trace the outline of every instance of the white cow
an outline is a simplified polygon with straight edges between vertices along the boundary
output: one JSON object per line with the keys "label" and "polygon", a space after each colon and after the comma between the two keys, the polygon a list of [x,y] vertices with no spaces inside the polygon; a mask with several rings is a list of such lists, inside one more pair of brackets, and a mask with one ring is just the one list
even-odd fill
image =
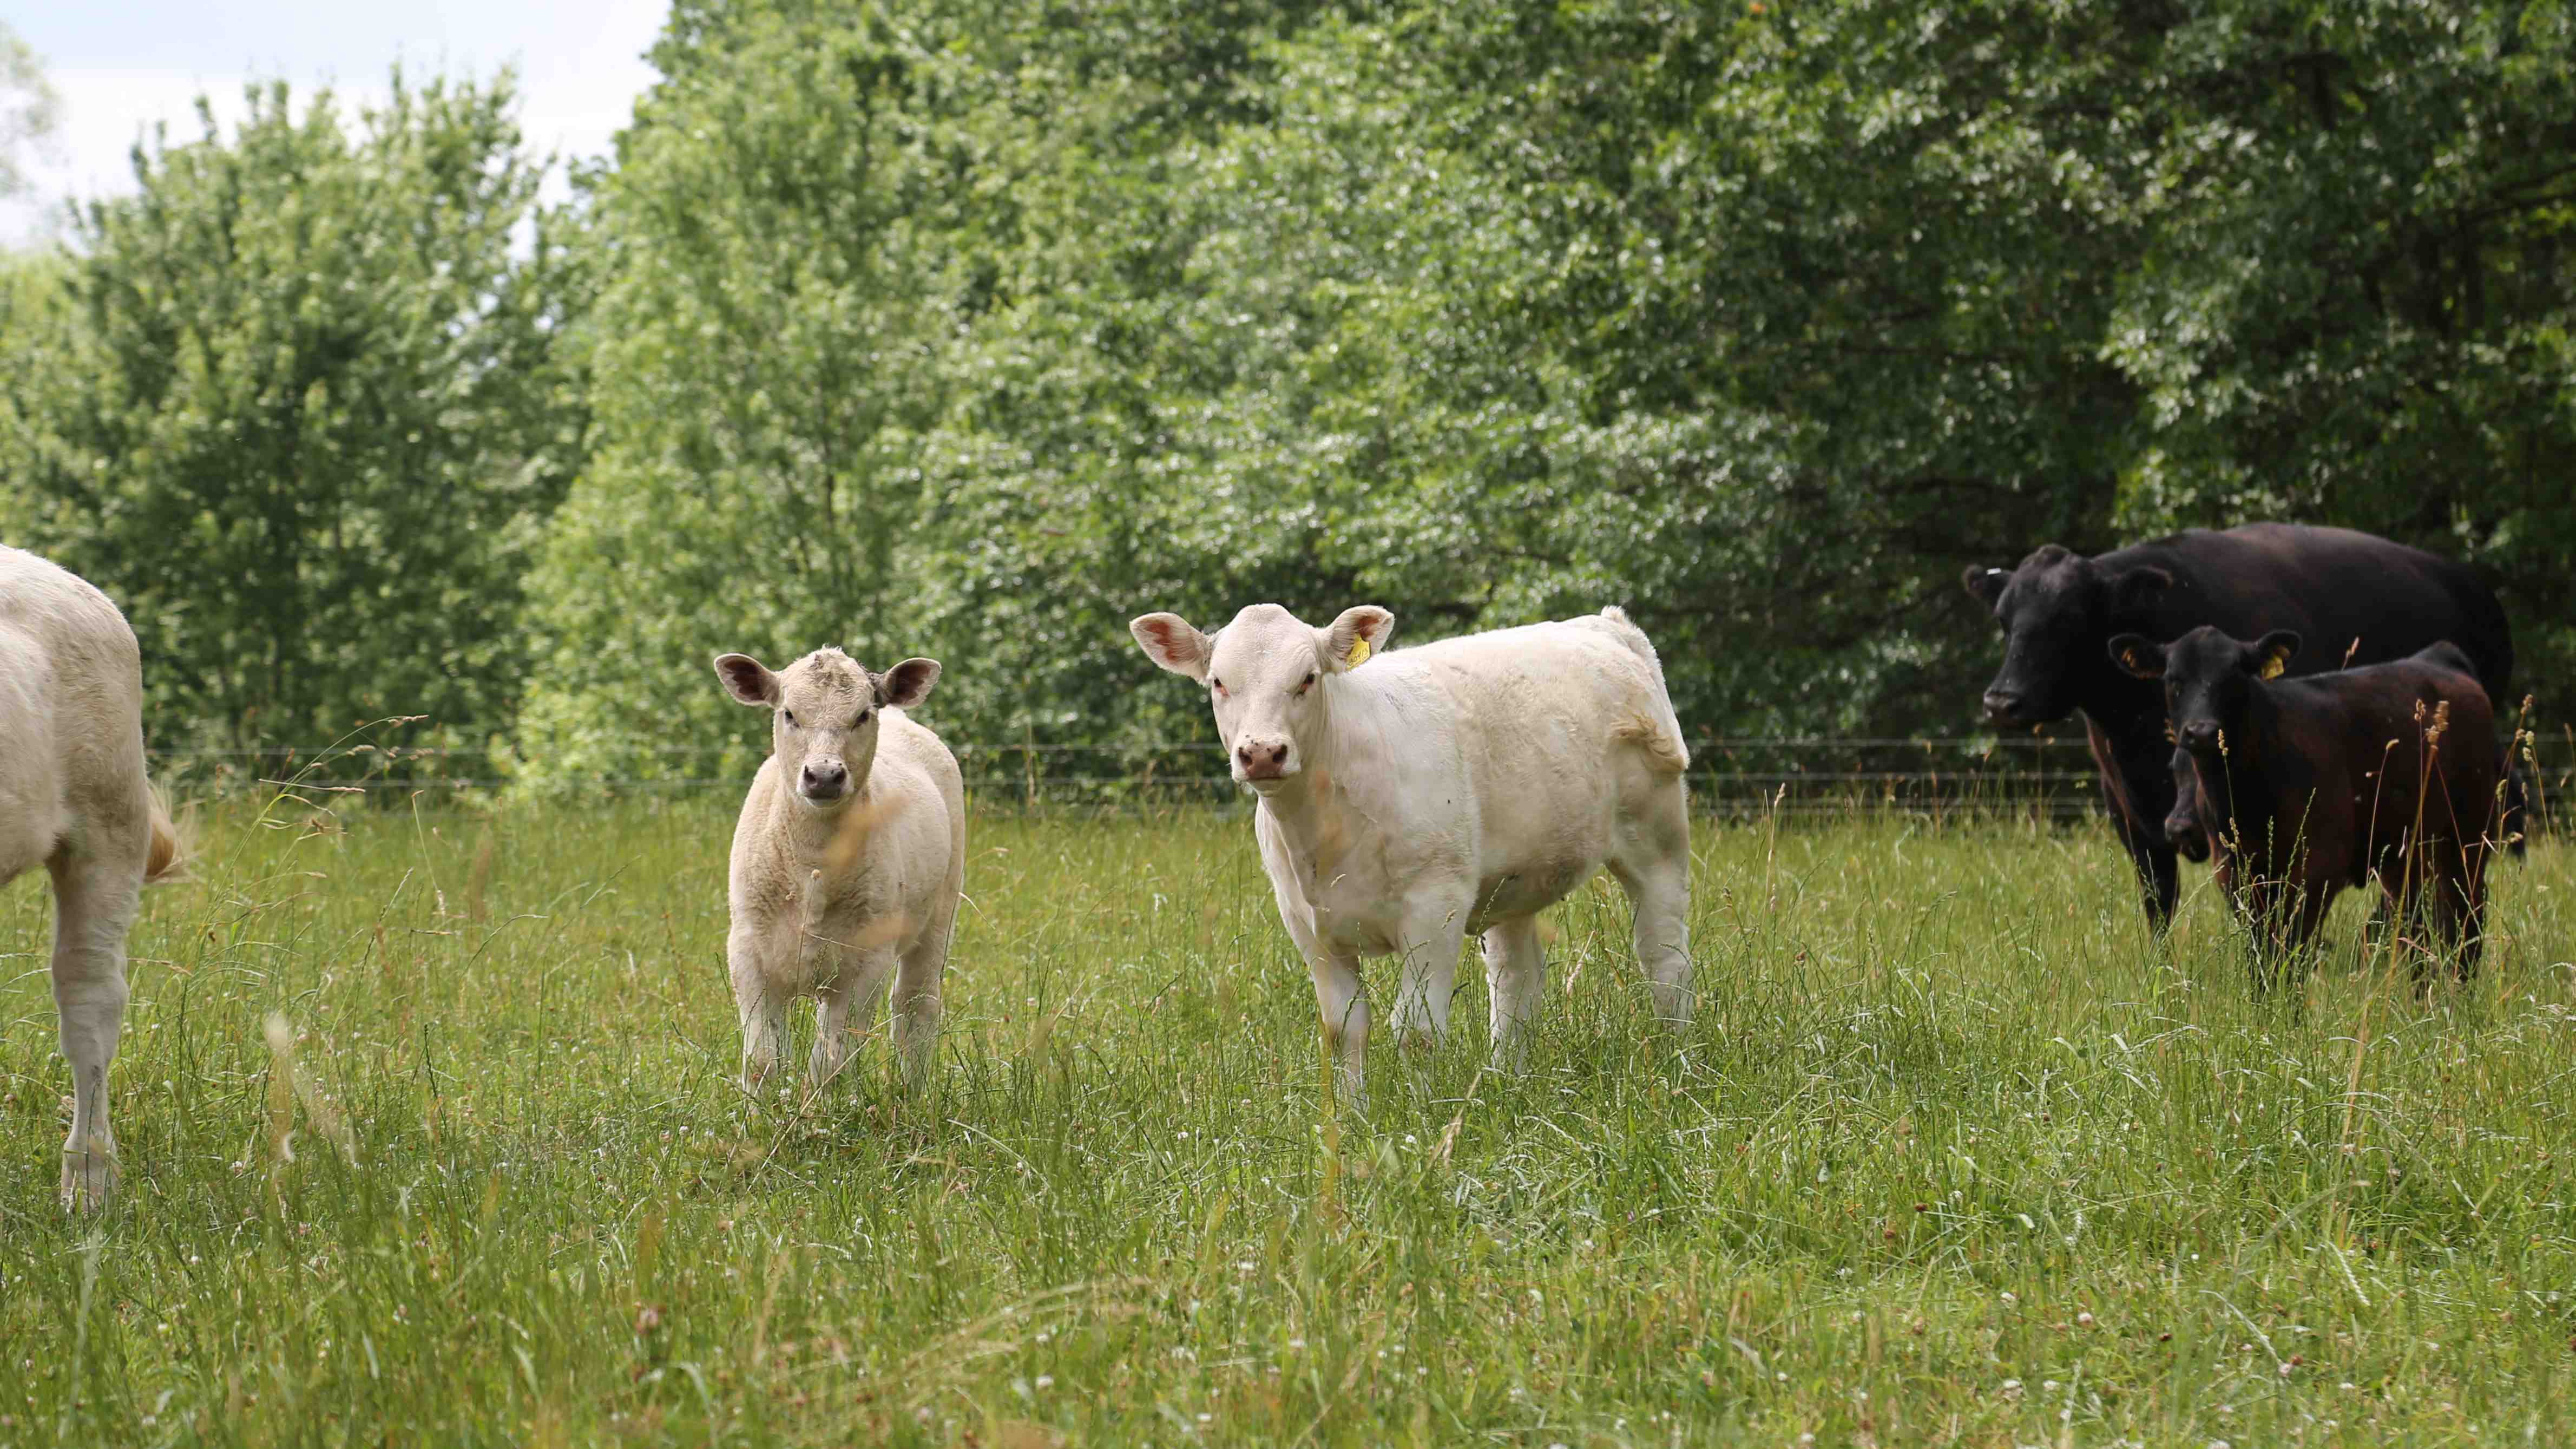
{"label": "white cow", "polygon": [[880,676],[828,646],[775,673],[742,653],[719,656],[714,668],[736,701],[773,710],[773,752],[758,771],[738,819],[730,861],[728,962],[744,1038],[743,1084],[754,1091],[777,1063],[793,999],[815,995],[822,1009],[807,1076],[817,1089],[837,1074],[893,984],[896,1047],[907,1084],[918,1089],[928,1077],[941,1016],[944,969],[965,868],[964,794],[959,766],[938,737],[902,713],[925,700],[942,669],[934,660],[911,658]]}
{"label": "white cow", "polygon": [[136,638],[116,606],[89,583],[32,554],[0,546],[0,884],[42,861],[50,872],[57,910],[51,966],[61,1045],[72,1070],[75,1112],[63,1152],[60,1194],[67,1208],[102,1207],[115,1189],[117,1163],[106,1088],[128,994],[124,971],[127,939],[144,883],[169,876],[177,864],[177,841],[146,780],[142,729],[140,663]]}
{"label": "white cow", "polygon": [[1157,665],[1205,685],[1234,776],[1259,794],[1254,830],[1284,924],[1312,973],[1327,1043],[1335,1048],[1340,1091],[1362,1104],[1368,1019],[1358,959],[1385,953],[1403,957],[1393,1023],[1402,1040],[1443,1037],[1463,935],[1482,932],[1491,1000],[1491,1047],[1498,1065],[1516,1067],[1543,995],[1543,957],[1536,916],[1607,865],[1634,905],[1634,945],[1661,1020],[1684,1023],[1694,1002],[1687,929],[1690,871],[1684,746],[1652,644],[1615,606],[1594,616],[1479,634],[1383,654],[1394,616],[1378,606],[1355,606],[1321,629],[1272,604],[1256,604],[1210,637],[1169,612],[1134,619],[1130,631]]}

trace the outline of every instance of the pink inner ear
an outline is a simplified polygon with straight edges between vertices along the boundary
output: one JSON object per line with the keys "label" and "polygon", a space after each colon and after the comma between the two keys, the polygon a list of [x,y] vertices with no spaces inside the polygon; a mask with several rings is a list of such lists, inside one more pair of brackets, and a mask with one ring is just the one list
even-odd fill
{"label": "pink inner ear", "polygon": [[1147,632],[1153,637],[1158,654],[1170,663],[1185,664],[1196,658],[1195,642],[1184,638],[1177,627],[1167,621],[1156,621],[1145,626]]}
{"label": "pink inner ear", "polygon": [[739,700],[766,702],[766,693],[758,666],[747,662],[732,662],[723,667],[724,680]]}

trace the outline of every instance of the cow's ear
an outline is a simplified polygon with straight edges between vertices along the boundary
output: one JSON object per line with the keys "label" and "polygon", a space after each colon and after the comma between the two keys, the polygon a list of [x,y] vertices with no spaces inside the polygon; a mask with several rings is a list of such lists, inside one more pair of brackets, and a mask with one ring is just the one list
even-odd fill
{"label": "cow's ear", "polygon": [[1360,605],[1344,610],[1332,625],[1321,631],[1321,646],[1330,668],[1336,673],[1357,667],[1385,647],[1394,627],[1394,615],[1389,611],[1376,605]]}
{"label": "cow's ear", "polygon": [[1963,571],[1962,582],[1966,593],[1991,610],[1996,604],[2012,576],[2011,570],[1990,567],[1970,566]]}
{"label": "cow's ear", "polygon": [[1130,621],[1131,633],[1148,656],[1163,669],[1203,682],[1207,679],[1211,649],[1209,639],[1177,615],[1169,613],[1153,613]]}
{"label": "cow's ear", "polygon": [[2164,569],[2147,564],[2123,571],[2110,580],[2112,606],[2116,613],[2128,614],[2142,611],[2152,606],[2174,582],[2173,574]]}
{"label": "cow's ear", "polygon": [[2125,633],[2108,640],[2108,653],[2113,662],[2125,672],[2136,678],[2151,680],[2163,678],[2166,668],[2164,649],[2140,634]]}
{"label": "cow's ear", "polygon": [[2258,679],[2269,680],[2279,678],[2285,673],[2290,660],[2297,654],[2302,642],[2301,636],[2293,630],[2277,630],[2265,635],[2249,652],[2249,668]]}
{"label": "cow's ear", "polygon": [[748,706],[775,707],[781,697],[776,675],[754,658],[740,653],[726,653],[714,659],[714,667],[729,694],[738,702]]}
{"label": "cow's ear", "polygon": [[943,669],[938,662],[925,658],[910,658],[874,679],[877,702],[882,706],[909,709],[925,701]]}

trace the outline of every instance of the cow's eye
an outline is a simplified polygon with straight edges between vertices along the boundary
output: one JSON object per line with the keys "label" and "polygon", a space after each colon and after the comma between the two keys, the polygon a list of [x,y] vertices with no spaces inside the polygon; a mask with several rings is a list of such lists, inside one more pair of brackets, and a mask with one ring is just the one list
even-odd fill
{"label": "cow's eye", "polygon": [[796,726],[796,720],[792,710],[785,710],[781,712],[785,723],[791,728]]}
{"label": "cow's eye", "polygon": [[1301,695],[1311,688],[1316,681],[1317,675],[1311,670],[1304,678],[1299,687],[1297,692]]}
{"label": "cow's eye", "polygon": [[853,720],[850,728],[854,730],[863,726],[867,723],[872,714],[872,710],[862,710]]}
{"label": "cow's eye", "polygon": [[1226,688],[1223,683],[1221,678],[1212,677],[1211,682],[1212,686],[1217,693],[1224,693]]}

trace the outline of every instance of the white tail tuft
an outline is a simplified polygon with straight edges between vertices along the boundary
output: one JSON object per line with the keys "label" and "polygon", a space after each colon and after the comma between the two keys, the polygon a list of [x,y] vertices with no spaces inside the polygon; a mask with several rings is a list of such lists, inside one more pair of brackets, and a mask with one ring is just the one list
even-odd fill
{"label": "white tail tuft", "polygon": [[155,788],[149,803],[150,835],[144,880],[147,885],[165,882],[178,874],[185,858],[181,837],[159,792]]}
{"label": "white tail tuft", "polygon": [[1643,715],[1633,715],[1613,729],[1616,737],[1636,742],[1654,767],[1672,774],[1683,774],[1689,767],[1689,753],[1679,737],[1662,722]]}

